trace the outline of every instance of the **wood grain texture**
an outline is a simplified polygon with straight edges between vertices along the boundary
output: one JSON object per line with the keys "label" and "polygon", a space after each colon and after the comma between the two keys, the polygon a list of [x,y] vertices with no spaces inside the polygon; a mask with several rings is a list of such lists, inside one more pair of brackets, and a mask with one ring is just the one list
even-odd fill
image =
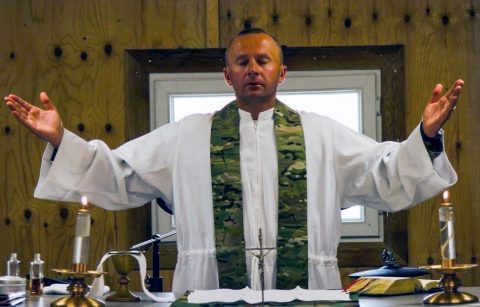
{"label": "wood grain texture", "polygon": [[[62,114],[64,125],[86,139],[101,138],[111,147],[116,147],[126,140],[148,131],[148,105],[127,104],[127,100],[136,99],[145,91],[128,89],[126,82],[134,78],[141,83],[141,78],[126,74],[130,63],[124,49],[225,47],[232,36],[247,25],[262,27],[276,36],[282,44],[291,47],[309,46],[314,47],[336,46],[403,45],[405,58],[404,91],[397,93],[405,96],[404,127],[400,135],[406,135],[419,123],[423,109],[436,82],[451,85],[456,78],[465,78],[466,84],[458,108],[446,126],[445,144],[447,153],[459,175],[459,182],[451,189],[455,206],[458,257],[461,262],[477,262],[480,255],[480,243],[474,235],[480,231],[480,197],[477,189],[480,179],[480,166],[476,159],[480,150],[478,119],[480,115],[480,0],[402,0],[394,1],[372,0],[265,0],[152,0],[46,1],[2,0],[0,6],[0,89],[4,95],[14,92],[37,104],[39,91],[46,90]],[[26,274],[27,264],[34,252],[40,252],[46,260],[47,269],[69,266],[74,230],[75,205],[34,199],[33,193],[40,167],[40,160],[45,144],[28,133],[4,109],[0,115],[0,249],[3,253],[0,258],[6,260],[9,252],[16,251],[22,260],[21,273]],[[150,216],[148,206],[133,210],[110,212],[95,208],[93,214],[95,236],[90,257],[92,266],[107,250],[125,248],[149,235]],[[412,266],[438,262],[438,198],[427,201],[403,214],[408,223],[408,261]],[[461,275],[465,285],[480,285],[480,269]],[[5,271],[5,260],[0,262],[0,272]],[[79,123],[84,125],[83,132],[78,131]],[[355,270],[354,265],[343,271]]]}
{"label": "wood grain texture", "polygon": [[[434,84],[442,83],[449,88],[455,79],[467,76],[466,48],[458,48],[466,45],[464,22],[468,11],[452,2],[444,1],[428,3],[416,2],[410,5],[415,5],[414,11],[419,12],[412,23],[412,35],[409,36],[410,46],[422,46],[410,51],[411,57],[414,64],[407,75],[412,75],[416,80],[411,88],[409,103],[407,107],[411,114],[421,115],[422,110],[431,93]],[[462,263],[470,263],[472,259],[471,241],[473,204],[469,200],[474,190],[470,190],[469,186],[472,178],[472,161],[465,160],[465,147],[460,148],[456,145],[463,143],[463,138],[469,136],[472,131],[463,127],[467,122],[465,110],[461,107],[468,97],[468,91],[463,91],[458,108],[445,127],[445,147],[448,155],[459,176],[459,182],[451,189],[452,195],[452,201],[455,205],[456,227],[456,244],[458,261]],[[423,205],[412,209],[409,222],[409,235],[411,244],[409,248],[412,264],[426,264],[429,260],[435,263],[440,263],[439,246],[438,204],[442,201],[438,198],[428,201]],[[465,284],[471,284],[474,275],[479,274],[473,271],[462,274]],[[407,121],[407,128],[415,125],[413,116],[408,116]],[[415,102],[414,97],[423,97]],[[427,5],[430,11],[427,15]]]}
{"label": "wood grain texture", "polygon": [[[1,59],[0,87],[5,94],[14,92],[37,104],[39,91],[45,90],[60,111],[65,127],[87,139],[100,138],[113,148],[125,142],[125,130],[124,49],[129,48],[150,46],[152,42],[165,41],[167,46],[174,48],[183,46],[204,47],[205,14],[203,1],[80,1],[1,1],[0,10],[6,14],[2,20],[0,29]],[[22,276],[26,273],[34,252],[40,252],[46,263],[45,272],[51,276],[50,268],[67,268],[71,265],[72,245],[74,234],[75,214],[78,206],[34,199],[33,192],[39,171],[41,157],[45,144],[28,133],[7,112],[0,112],[2,131],[8,126],[9,132],[0,134],[3,146],[0,151],[2,180],[0,193],[1,241],[2,259],[15,250],[22,261],[21,268]],[[89,267],[93,268],[104,252],[126,248],[150,236],[149,206],[138,209],[113,212],[96,208],[92,209],[92,238]],[[5,271],[5,262],[1,260],[0,271]],[[83,126],[84,130],[78,131],[79,125]]]}
{"label": "wood grain texture", "polygon": [[218,15],[219,13],[218,0],[206,0],[206,39],[207,43],[206,48],[219,48],[219,20]]}
{"label": "wood grain texture", "polygon": [[[478,120],[480,112],[480,103],[479,105],[480,91],[478,86],[480,83],[480,62],[479,58],[480,52],[480,1],[477,0],[465,3],[464,8],[467,17],[463,18],[463,22],[465,29],[465,61],[467,64],[467,70],[466,81],[469,85],[461,99],[461,105],[463,117],[461,129],[462,137],[461,141],[456,147],[461,146],[459,150],[463,152],[463,160],[464,164],[463,171],[468,176],[464,176],[465,187],[460,190],[461,196],[459,200],[464,204],[469,204],[469,209],[465,210],[470,227],[465,235],[465,243],[469,248],[468,253],[465,253],[464,260],[473,263],[478,263],[480,252],[480,240],[477,239],[475,234],[480,233],[480,225],[479,221],[480,213],[480,193],[478,193],[478,187],[480,184],[480,165],[478,162],[478,154],[480,151],[480,143],[477,138],[480,133],[480,125],[478,125]],[[475,272],[471,277],[470,283],[475,285],[480,284],[480,276],[479,272]]]}

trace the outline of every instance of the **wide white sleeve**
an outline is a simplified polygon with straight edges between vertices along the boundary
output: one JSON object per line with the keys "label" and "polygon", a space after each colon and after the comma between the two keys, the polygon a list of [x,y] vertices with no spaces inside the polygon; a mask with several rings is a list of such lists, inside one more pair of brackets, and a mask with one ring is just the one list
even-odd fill
{"label": "wide white sleeve", "polygon": [[82,196],[86,196],[91,203],[106,209],[117,210],[140,206],[158,197],[162,197],[168,202],[172,199],[171,169],[173,162],[176,145],[175,130],[173,126],[158,129],[146,135],[127,143],[115,150],[111,150],[104,142],[97,140],[87,142],[66,129],[54,161],[51,161],[53,148],[49,143],[43,155],[39,179],[34,196],[40,198],[54,200],[79,202]]}
{"label": "wide white sleeve", "polygon": [[388,142],[378,143],[363,136],[357,136],[354,132],[347,129],[335,129],[333,133],[335,142],[340,145],[334,147],[336,151],[336,166],[337,182],[342,194],[342,207],[347,207],[353,205],[363,205],[387,211],[396,211],[405,209],[434,196],[456,183],[457,176],[444,151],[432,162],[428,154],[422,139],[419,124],[406,140],[400,143],[396,142]]}

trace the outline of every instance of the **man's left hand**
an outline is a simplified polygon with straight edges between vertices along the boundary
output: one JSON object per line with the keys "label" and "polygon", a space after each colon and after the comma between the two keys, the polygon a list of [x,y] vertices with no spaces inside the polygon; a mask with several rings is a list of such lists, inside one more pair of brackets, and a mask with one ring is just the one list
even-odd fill
{"label": "man's left hand", "polygon": [[434,87],[432,97],[425,107],[422,118],[423,122],[423,129],[425,134],[430,137],[435,137],[438,132],[449,118],[452,112],[455,110],[460,92],[465,81],[458,79],[446,93],[442,95],[443,89],[443,84],[438,84]]}

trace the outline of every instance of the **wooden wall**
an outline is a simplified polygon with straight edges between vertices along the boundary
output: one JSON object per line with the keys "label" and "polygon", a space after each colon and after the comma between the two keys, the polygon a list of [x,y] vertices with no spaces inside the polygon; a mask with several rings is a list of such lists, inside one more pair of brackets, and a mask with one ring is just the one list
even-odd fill
{"label": "wooden wall", "polygon": [[[456,214],[457,250],[460,263],[476,263],[480,254],[480,242],[474,235],[480,231],[480,194],[477,189],[480,179],[480,165],[477,161],[480,145],[476,138],[480,135],[480,104],[480,0],[317,0],[285,0],[269,1],[247,0],[63,0],[0,0],[0,90],[5,96],[12,91],[37,104],[39,91],[47,91],[62,115],[64,126],[87,139],[100,138],[114,148],[125,141],[125,101],[124,50],[138,48],[192,48],[225,47],[231,36],[246,26],[261,27],[272,33],[286,46],[333,46],[405,44],[406,106],[405,120],[408,133],[418,124],[424,105],[429,98],[434,84],[440,82],[450,86],[455,79],[462,78],[467,82],[459,106],[446,127],[446,150],[459,176],[459,181],[452,191]],[[21,271],[24,275],[34,252],[40,252],[46,261],[46,269],[68,267],[70,263],[76,205],[33,199],[33,192],[39,172],[40,160],[45,144],[24,130],[3,107],[0,118],[0,274],[4,272],[9,252],[16,251],[22,261]],[[133,210],[110,212],[97,208],[93,210],[93,237],[90,266],[94,265],[106,251],[123,249],[148,237],[150,221],[149,210],[145,207]],[[440,199],[433,199],[409,211],[408,247],[410,265],[439,264],[437,206]],[[480,269],[461,275],[466,285],[480,285]],[[361,268],[342,268],[345,274]]]}

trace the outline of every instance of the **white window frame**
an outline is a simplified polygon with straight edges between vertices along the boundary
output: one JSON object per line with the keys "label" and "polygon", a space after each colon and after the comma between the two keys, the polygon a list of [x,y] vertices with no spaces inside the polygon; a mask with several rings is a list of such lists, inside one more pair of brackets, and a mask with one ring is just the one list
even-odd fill
{"label": "white window frame", "polygon": [[[364,70],[288,71],[286,80],[278,87],[278,95],[282,92],[303,91],[301,92],[356,90],[360,91],[362,114],[360,121],[361,133],[381,142],[380,81],[380,70]],[[209,94],[233,94],[232,89],[226,85],[222,72],[217,73],[158,73],[150,74],[150,130],[154,129],[169,122],[173,112],[170,106],[170,95]],[[364,207],[364,220],[360,222],[342,222],[342,242],[383,242],[383,219],[378,210]],[[166,233],[174,229],[171,215],[166,213],[153,202],[152,207],[152,233]],[[175,241],[177,236],[172,236],[165,241]]]}

